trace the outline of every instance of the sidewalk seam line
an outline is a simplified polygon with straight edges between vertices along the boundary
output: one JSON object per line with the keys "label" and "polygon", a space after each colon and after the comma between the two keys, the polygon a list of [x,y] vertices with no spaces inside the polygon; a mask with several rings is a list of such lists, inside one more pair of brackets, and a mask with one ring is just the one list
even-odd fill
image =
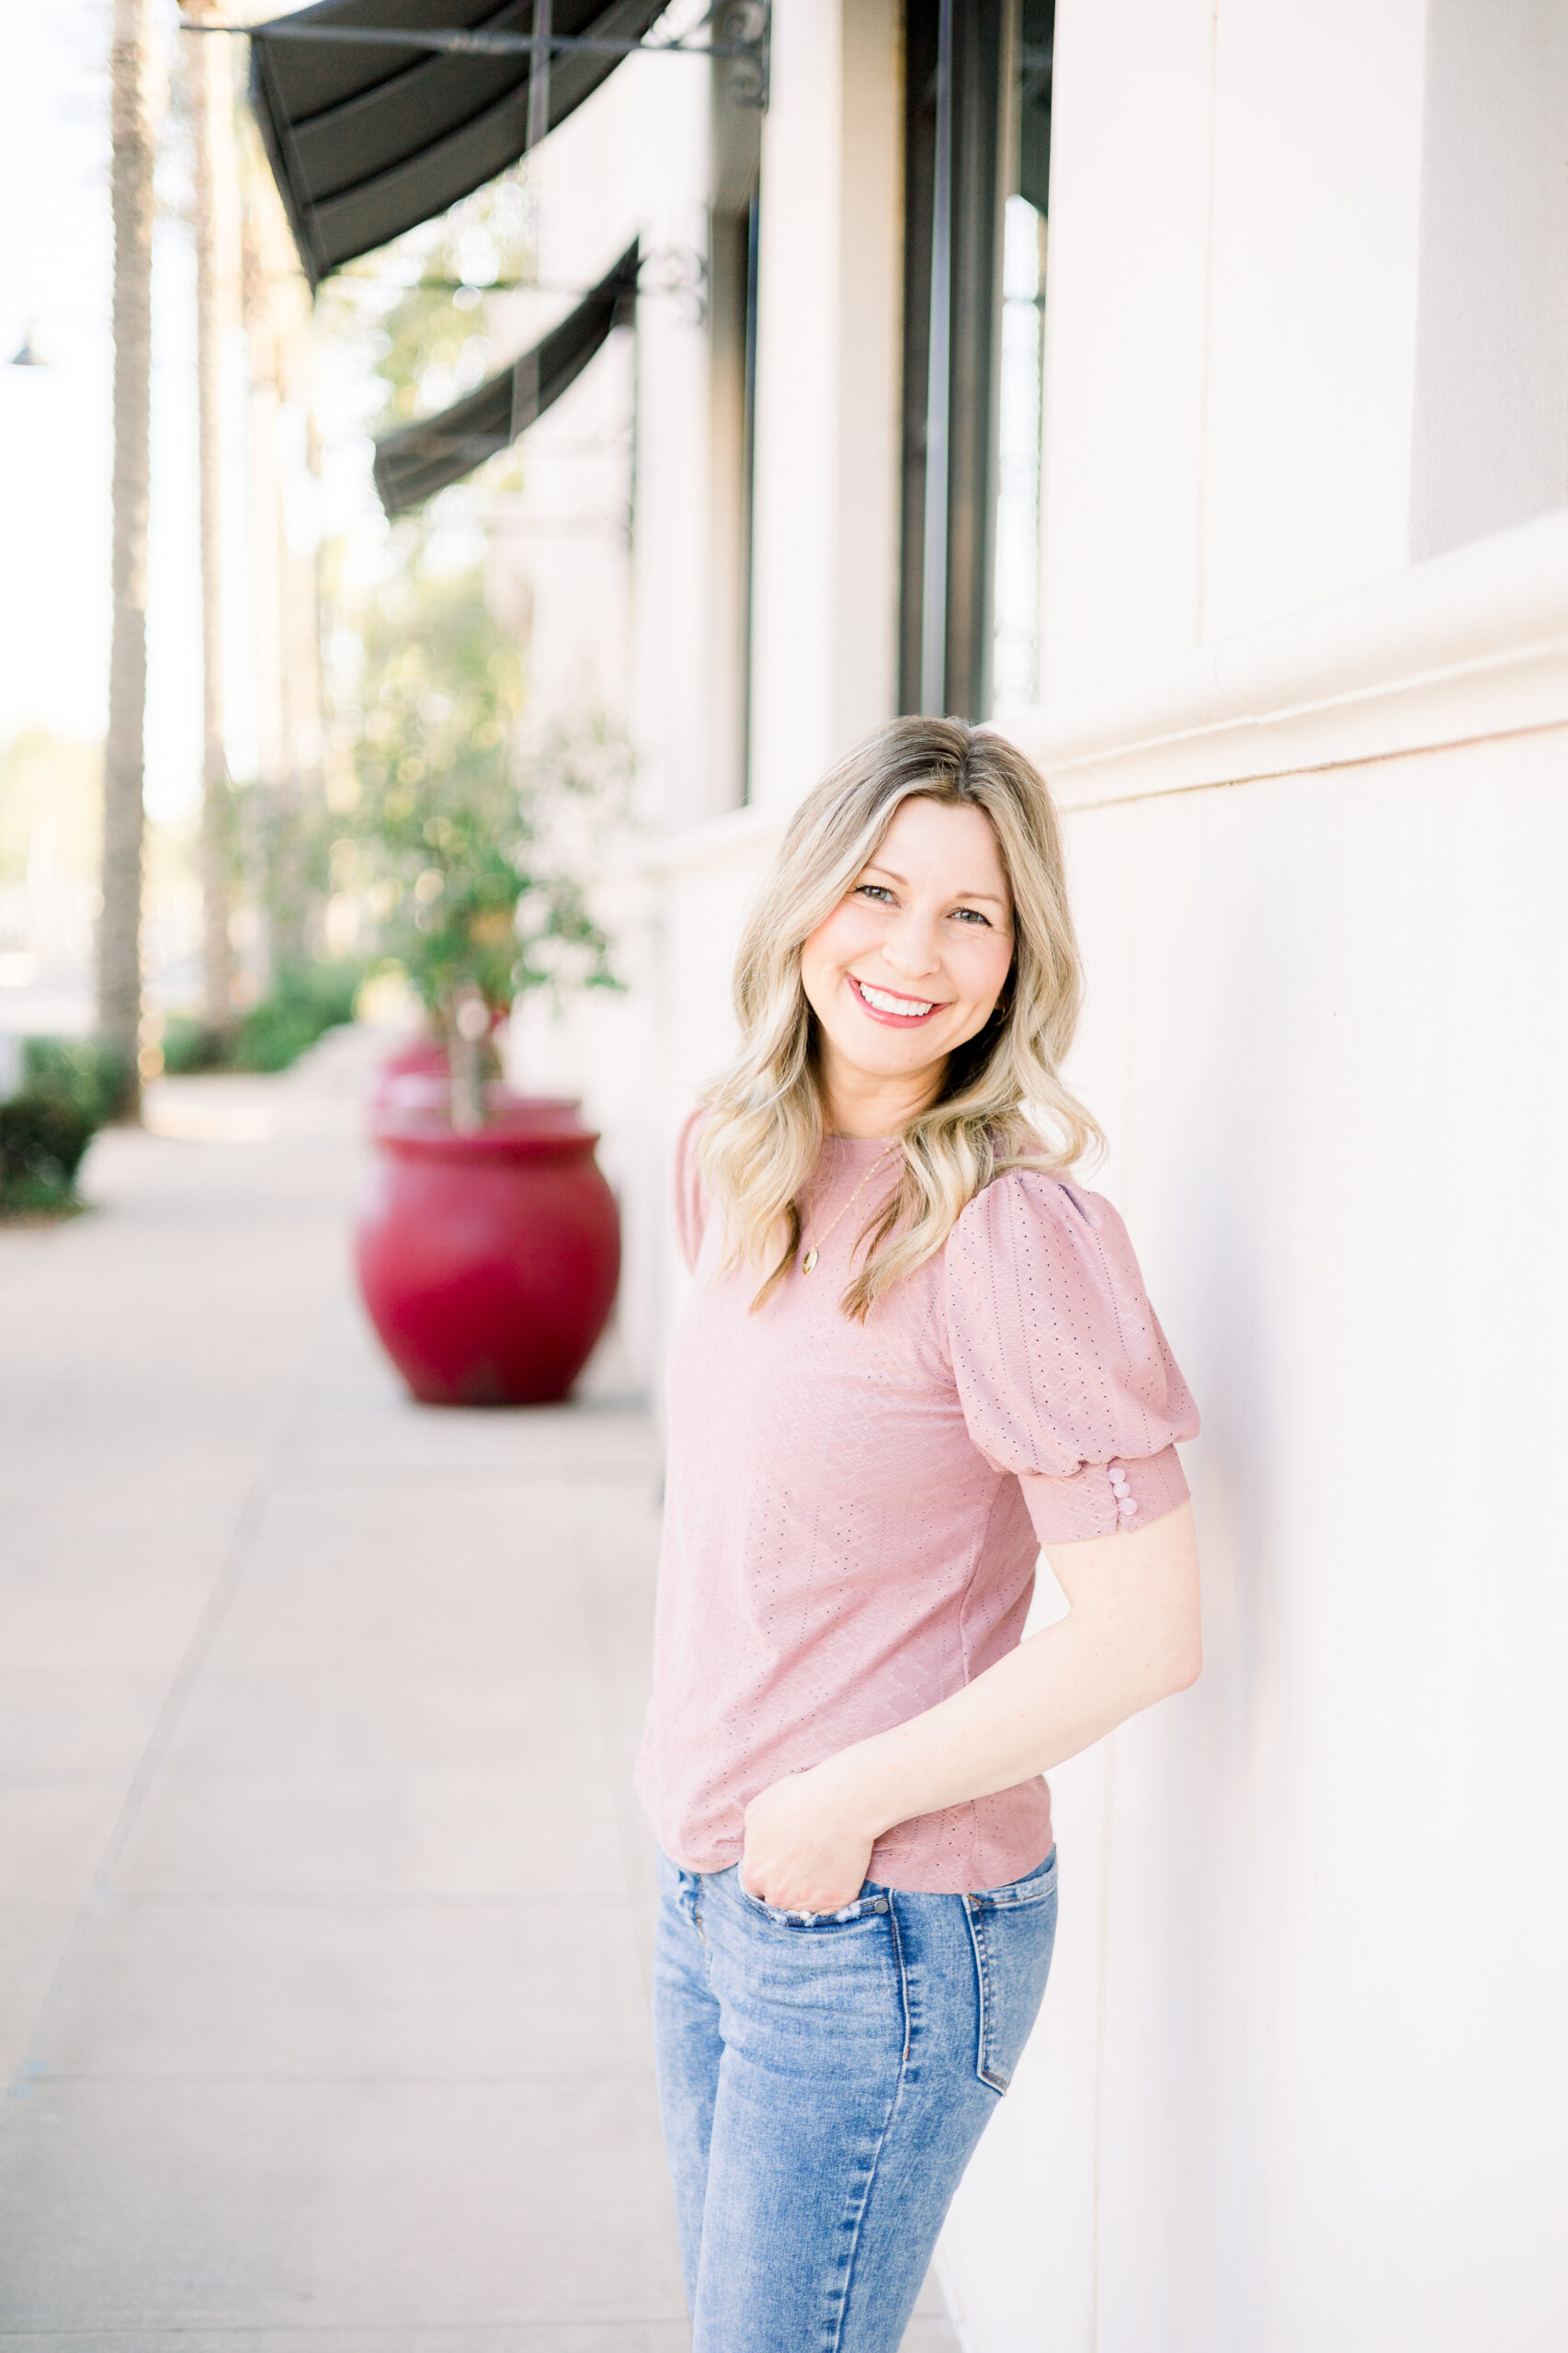
{"label": "sidewalk seam line", "polygon": [[227,1612],[248,1560],[281,1438],[299,1410],[297,1389],[276,1418],[274,1430],[244,1498],[210,1590],[179,1662],[102,1853],[31,2023],[0,2106],[0,2129],[17,2108],[21,2091],[37,2084],[32,2071],[38,2042],[75,1961],[88,1918],[108,1889],[109,1881],[152,1789],[196,1682]]}

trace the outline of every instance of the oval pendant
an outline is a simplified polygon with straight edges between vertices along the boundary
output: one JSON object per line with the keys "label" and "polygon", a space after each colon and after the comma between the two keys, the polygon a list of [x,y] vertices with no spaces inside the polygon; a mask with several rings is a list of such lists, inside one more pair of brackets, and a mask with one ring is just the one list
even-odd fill
{"label": "oval pendant", "polygon": [[802,1273],[809,1273],[812,1270],[817,1263],[818,1256],[817,1248],[813,1246],[807,1253],[802,1262]]}

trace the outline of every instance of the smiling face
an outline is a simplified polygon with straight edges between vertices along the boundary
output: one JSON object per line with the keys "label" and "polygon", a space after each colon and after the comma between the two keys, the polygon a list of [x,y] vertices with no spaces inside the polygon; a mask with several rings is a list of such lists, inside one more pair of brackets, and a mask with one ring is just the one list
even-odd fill
{"label": "smiling face", "polygon": [[1014,942],[1010,895],[991,822],[980,810],[914,796],[901,803],[881,843],[842,902],[808,938],[801,950],[801,983],[820,1026],[822,1079],[829,1126],[839,1133],[873,1136],[888,1133],[938,1094],[949,1054],[984,1028],[1000,996],[1011,964]]}

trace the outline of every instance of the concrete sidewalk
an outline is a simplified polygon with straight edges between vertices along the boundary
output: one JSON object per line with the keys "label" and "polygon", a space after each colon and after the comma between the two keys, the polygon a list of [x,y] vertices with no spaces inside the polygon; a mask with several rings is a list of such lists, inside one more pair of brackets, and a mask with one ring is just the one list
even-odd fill
{"label": "concrete sidewalk", "polygon": [[[149,1107],[156,1133],[101,1137],[86,1175],[100,1213],[50,1231],[0,1231],[0,2053],[14,2087],[0,2136],[0,2346],[89,2353],[273,2353],[323,2345],[409,2353],[670,2353],[688,2341],[653,2096],[646,2008],[651,1848],[628,1781],[644,1698],[657,1521],[658,1451],[644,1413],[602,1393],[576,1407],[512,1415],[423,1412],[403,1399],[351,1304],[344,1253],[368,1041],[346,1034],[285,1080],[167,1084]],[[956,2343],[930,2289],[905,2345],[931,2353]]]}

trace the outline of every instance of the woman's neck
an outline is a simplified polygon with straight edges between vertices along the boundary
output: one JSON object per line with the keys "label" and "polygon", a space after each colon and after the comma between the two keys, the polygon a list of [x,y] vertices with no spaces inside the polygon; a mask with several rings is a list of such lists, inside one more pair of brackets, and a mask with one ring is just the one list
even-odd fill
{"label": "woman's neck", "polygon": [[828,1133],[850,1139],[879,1140],[898,1134],[908,1121],[937,1097],[945,1065],[892,1077],[834,1066],[836,1058],[824,1054],[819,1078],[824,1128]]}

